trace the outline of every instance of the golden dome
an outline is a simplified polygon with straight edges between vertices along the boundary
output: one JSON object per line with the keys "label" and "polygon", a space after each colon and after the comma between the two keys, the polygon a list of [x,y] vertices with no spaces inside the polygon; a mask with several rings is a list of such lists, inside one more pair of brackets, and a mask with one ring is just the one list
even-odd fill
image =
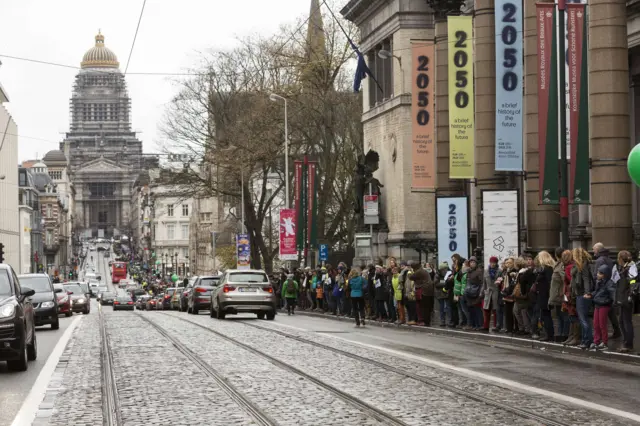
{"label": "golden dome", "polygon": [[99,32],[95,39],[95,46],[87,51],[84,55],[83,60],[81,63],[81,68],[119,68],[119,63],[117,57],[112,51],[105,47],[104,42],[104,36]]}

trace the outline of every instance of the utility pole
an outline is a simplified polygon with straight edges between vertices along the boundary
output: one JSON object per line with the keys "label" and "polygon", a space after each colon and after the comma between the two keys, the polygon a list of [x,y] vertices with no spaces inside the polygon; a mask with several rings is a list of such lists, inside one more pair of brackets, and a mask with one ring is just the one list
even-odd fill
{"label": "utility pole", "polygon": [[559,47],[559,91],[558,89],[560,103],[559,107],[560,119],[560,207],[561,233],[560,246],[567,249],[569,245],[569,213],[568,198],[567,153],[566,122],[566,67],[565,50],[566,52],[565,33],[566,0],[558,0],[559,34],[558,33]]}

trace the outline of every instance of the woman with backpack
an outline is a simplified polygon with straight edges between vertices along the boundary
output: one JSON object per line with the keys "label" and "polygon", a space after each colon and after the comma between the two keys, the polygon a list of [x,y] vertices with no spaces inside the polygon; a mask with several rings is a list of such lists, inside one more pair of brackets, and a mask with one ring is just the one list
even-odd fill
{"label": "woman with backpack", "polygon": [[590,321],[589,314],[592,304],[592,294],[594,282],[591,270],[592,259],[588,252],[581,248],[576,248],[572,251],[574,262],[571,272],[571,291],[576,300],[576,309],[581,327],[582,331],[580,349],[588,349],[593,342],[592,326]]}
{"label": "woman with backpack", "polygon": [[638,292],[638,285],[637,281],[638,271],[630,252],[624,250],[619,252],[616,267],[620,278],[617,283],[616,292],[616,305],[619,306],[619,321],[623,339],[619,351],[623,353],[629,353],[633,348],[634,332],[632,320],[633,310],[634,305],[633,298],[633,294]]}
{"label": "woman with backpack", "polygon": [[296,301],[299,287],[297,281],[294,280],[294,274],[288,274],[286,280],[283,284],[282,291],[282,296],[286,299],[287,303],[287,309],[288,315],[294,314]]}

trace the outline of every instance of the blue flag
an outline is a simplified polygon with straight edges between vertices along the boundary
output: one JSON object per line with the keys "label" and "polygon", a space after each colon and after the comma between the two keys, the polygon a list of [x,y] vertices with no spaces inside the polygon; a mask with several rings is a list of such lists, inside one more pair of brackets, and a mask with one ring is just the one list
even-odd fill
{"label": "blue flag", "polygon": [[367,65],[365,61],[364,57],[357,47],[347,35],[347,38],[351,46],[357,55],[358,61],[355,74],[353,88],[356,93],[360,91],[361,84],[362,80],[369,76],[376,84],[381,91],[383,91],[380,85]]}

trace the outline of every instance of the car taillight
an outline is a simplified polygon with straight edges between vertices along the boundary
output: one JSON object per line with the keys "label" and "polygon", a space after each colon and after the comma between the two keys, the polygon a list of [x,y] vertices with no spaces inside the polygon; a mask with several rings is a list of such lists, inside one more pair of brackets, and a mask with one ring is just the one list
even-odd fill
{"label": "car taillight", "polygon": [[165,295],[164,297],[165,299],[169,299],[171,297],[169,295]]}
{"label": "car taillight", "polygon": [[271,293],[273,293],[273,287],[269,286],[265,287],[262,287],[263,291]]}
{"label": "car taillight", "polygon": [[112,302],[115,304],[113,305],[121,304],[117,301]]}
{"label": "car taillight", "polygon": [[196,288],[195,291],[199,293],[203,293],[207,292],[207,290],[203,288]]}
{"label": "car taillight", "polygon": [[149,303],[154,304],[156,303],[155,300],[153,300]]}
{"label": "car taillight", "polygon": [[223,288],[223,292],[226,293],[231,292],[229,291],[234,291],[235,289],[236,288],[225,284]]}
{"label": "car taillight", "polygon": [[133,302],[131,301],[127,303],[129,304],[127,305],[133,305]]}

